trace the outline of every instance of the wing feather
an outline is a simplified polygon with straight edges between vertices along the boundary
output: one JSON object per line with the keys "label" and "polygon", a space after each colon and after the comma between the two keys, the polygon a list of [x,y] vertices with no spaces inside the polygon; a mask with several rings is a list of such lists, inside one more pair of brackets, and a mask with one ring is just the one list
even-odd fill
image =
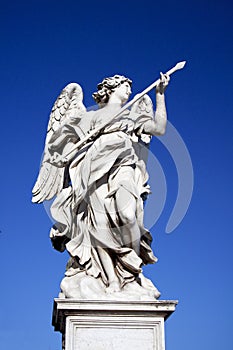
{"label": "wing feather", "polygon": [[82,116],[80,115],[87,110],[83,104],[83,96],[82,89],[80,85],[76,83],[70,83],[63,89],[61,93],[58,97],[53,106],[50,116],[47,129],[47,134],[46,136],[44,153],[38,177],[32,191],[32,202],[37,203],[41,203],[45,200],[50,200],[61,191],[64,185],[65,168],[59,168],[53,165],[46,161],[48,157],[47,145],[56,130],[58,130],[65,121],[67,122],[71,117]]}
{"label": "wing feather", "polygon": [[[148,158],[149,146],[151,139],[151,135],[146,134],[140,131],[139,133],[133,135],[132,139],[134,148],[137,155],[140,160],[143,160],[146,165]],[[153,104],[151,99],[148,95],[144,95],[144,96],[139,102],[134,110],[134,112],[135,112],[140,115],[144,115],[144,114],[152,119],[154,118]]]}

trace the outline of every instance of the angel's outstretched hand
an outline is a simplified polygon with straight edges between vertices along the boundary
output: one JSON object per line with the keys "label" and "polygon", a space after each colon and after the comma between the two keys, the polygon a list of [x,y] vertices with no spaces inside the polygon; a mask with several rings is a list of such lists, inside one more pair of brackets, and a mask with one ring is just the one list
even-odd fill
{"label": "angel's outstretched hand", "polygon": [[156,92],[161,93],[159,94],[164,94],[165,91],[168,85],[170,80],[170,76],[166,74],[163,74],[161,71],[160,76],[160,82],[156,88]]}

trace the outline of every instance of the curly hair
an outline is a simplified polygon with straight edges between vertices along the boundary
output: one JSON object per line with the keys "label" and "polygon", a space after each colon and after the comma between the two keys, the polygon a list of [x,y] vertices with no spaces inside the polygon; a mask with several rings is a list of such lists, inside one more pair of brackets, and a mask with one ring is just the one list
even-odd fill
{"label": "curly hair", "polygon": [[126,82],[128,82],[130,86],[132,85],[132,81],[124,76],[118,75],[114,75],[113,77],[109,77],[104,79],[102,82],[97,85],[98,91],[94,93],[93,93],[92,97],[94,98],[95,102],[101,106],[107,103],[111,94],[115,89],[117,87],[123,83]]}

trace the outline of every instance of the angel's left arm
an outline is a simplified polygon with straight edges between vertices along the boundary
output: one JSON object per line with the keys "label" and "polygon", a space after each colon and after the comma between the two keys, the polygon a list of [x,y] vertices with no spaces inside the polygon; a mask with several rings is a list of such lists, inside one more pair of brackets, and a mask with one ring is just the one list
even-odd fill
{"label": "angel's left arm", "polygon": [[142,132],[152,135],[164,135],[164,134],[166,130],[167,120],[167,116],[165,100],[165,95],[164,93],[169,81],[169,77],[161,73],[161,81],[157,88],[156,89],[156,108],[155,115],[154,119],[147,120],[143,125]]}

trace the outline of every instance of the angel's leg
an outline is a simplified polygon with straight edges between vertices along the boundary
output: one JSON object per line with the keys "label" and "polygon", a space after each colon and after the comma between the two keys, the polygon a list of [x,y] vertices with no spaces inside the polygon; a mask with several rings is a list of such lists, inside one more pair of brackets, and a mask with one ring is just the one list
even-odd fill
{"label": "angel's leg", "polygon": [[116,205],[119,217],[122,223],[121,229],[122,235],[123,240],[125,245],[134,249],[138,256],[140,253],[140,238],[141,234],[140,229],[137,222],[136,211],[136,199],[133,194],[132,194],[126,189],[122,186],[120,186],[116,193]]}
{"label": "angel's leg", "polygon": [[107,251],[103,248],[102,247],[98,247],[97,249],[102,265],[107,276],[109,285],[106,290],[107,293],[115,292],[120,290],[120,286],[119,281],[116,275],[114,267],[113,262]]}

